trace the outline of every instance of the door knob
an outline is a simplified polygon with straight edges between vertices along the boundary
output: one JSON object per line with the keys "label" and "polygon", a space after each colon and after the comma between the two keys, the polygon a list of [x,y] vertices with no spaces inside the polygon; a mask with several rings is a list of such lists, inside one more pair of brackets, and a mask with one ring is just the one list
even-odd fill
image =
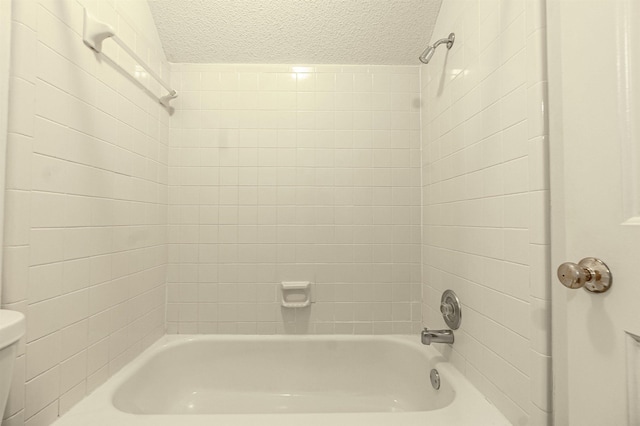
{"label": "door knob", "polygon": [[605,292],[610,288],[612,281],[611,272],[605,263],[596,258],[589,257],[583,259],[577,264],[569,262],[564,263],[559,266],[557,271],[557,275],[561,283],[568,288],[573,289],[584,287],[585,290],[596,293],[601,293]]}

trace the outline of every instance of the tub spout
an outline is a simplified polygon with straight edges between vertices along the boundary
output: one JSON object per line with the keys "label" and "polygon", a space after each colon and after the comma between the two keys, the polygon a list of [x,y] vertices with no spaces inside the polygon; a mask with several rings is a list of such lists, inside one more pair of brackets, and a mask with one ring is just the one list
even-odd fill
{"label": "tub spout", "polygon": [[426,328],[421,332],[421,340],[423,344],[428,345],[432,343],[443,343],[454,344],[454,335],[452,330],[430,330]]}

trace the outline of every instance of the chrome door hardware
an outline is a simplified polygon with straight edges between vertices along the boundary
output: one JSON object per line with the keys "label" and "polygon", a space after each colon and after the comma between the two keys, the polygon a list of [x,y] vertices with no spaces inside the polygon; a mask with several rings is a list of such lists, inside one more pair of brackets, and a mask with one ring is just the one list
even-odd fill
{"label": "chrome door hardware", "polygon": [[441,301],[440,310],[447,325],[453,330],[459,329],[461,322],[461,305],[459,300],[456,294],[451,290],[446,290],[441,297]]}
{"label": "chrome door hardware", "polygon": [[568,262],[564,263],[559,266],[557,271],[557,275],[561,283],[568,288],[573,289],[584,287],[585,290],[596,293],[601,293],[605,292],[611,287],[612,281],[612,276],[610,271],[606,264],[599,259],[591,257],[582,259],[578,264]]}

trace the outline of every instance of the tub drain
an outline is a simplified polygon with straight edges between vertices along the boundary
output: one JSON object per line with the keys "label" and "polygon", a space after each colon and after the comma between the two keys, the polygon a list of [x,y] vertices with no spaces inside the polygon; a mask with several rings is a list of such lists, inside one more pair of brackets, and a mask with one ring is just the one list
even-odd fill
{"label": "tub drain", "polygon": [[430,380],[432,385],[434,389],[438,390],[440,387],[441,382],[440,381],[440,377],[438,372],[436,369],[432,369],[430,373]]}

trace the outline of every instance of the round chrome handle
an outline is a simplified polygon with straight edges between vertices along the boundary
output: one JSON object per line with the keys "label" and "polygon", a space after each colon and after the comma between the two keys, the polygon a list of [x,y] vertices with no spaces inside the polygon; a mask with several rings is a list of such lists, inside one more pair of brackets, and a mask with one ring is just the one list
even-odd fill
{"label": "round chrome handle", "polygon": [[557,272],[558,277],[561,283],[566,287],[572,289],[582,288],[591,278],[591,272],[586,268],[574,263],[568,262],[560,265]]}
{"label": "round chrome handle", "polygon": [[443,302],[440,307],[440,310],[443,316],[449,316],[453,314],[454,312],[454,308],[451,303]]}
{"label": "round chrome handle", "polygon": [[557,271],[557,275],[561,283],[568,288],[573,289],[584,287],[585,290],[596,293],[606,292],[610,288],[612,281],[611,272],[605,263],[596,258],[589,257],[581,260],[578,264],[567,262],[560,265]]}
{"label": "round chrome handle", "polygon": [[461,322],[461,305],[459,300],[456,294],[451,290],[447,290],[442,294],[441,301],[440,310],[444,319],[446,324],[453,330],[459,329]]}

